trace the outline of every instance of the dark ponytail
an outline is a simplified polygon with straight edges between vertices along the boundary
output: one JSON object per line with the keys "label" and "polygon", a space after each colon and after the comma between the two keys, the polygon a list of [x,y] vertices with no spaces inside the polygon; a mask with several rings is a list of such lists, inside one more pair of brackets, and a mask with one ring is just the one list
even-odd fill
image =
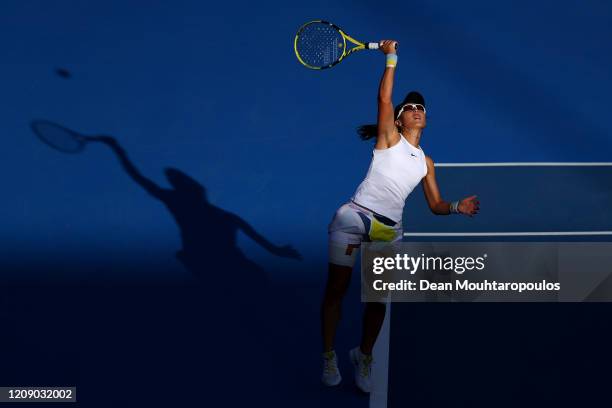
{"label": "dark ponytail", "polygon": [[358,133],[361,140],[368,140],[377,137],[378,132],[378,128],[377,125],[373,124],[366,124],[368,125],[363,125],[358,127],[357,129],[357,133]]}
{"label": "dark ponytail", "polygon": [[[361,140],[365,141],[374,138],[376,138],[378,134],[378,126],[374,124],[368,124],[366,125],[362,125],[357,128],[357,132]],[[402,131],[401,127],[396,126],[397,130],[401,133]]]}

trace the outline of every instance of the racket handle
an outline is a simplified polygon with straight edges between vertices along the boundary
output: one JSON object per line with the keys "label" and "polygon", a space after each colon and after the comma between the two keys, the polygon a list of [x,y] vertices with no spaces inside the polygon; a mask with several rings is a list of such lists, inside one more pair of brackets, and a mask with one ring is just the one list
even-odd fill
{"label": "racket handle", "polygon": [[[369,42],[366,47],[366,48],[371,50],[375,50],[379,49],[382,44],[381,43]],[[395,43],[395,48],[397,51],[397,43]]]}

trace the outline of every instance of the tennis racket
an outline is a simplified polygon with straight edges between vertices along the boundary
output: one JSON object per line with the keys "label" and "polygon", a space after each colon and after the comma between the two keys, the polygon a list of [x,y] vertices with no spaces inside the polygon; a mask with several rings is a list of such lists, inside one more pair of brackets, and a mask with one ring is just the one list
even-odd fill
{"label": "tennis racket", "polygon": [[49,146],[59,151],[66,153],[77,153],[82,152],[88,142],[97,140],[100,138],[85,136],[51,121],[43,120],[35,120],[30,123],[30,126],[33,131],[40,140]]}
{"label": "tennis racket", "polygon": [[[294,48],[297,58],[301,64],[308,68],[318,70],[330,68],[334,66],[353,53],[359,51],[366,50],[375,50],[379,48],[379,42],[361,42],[351,37],[335,24],[321,20],[315,20],[302,25],[297,31],[294,42]],[[350,45],[354,45],[351,49]]]}

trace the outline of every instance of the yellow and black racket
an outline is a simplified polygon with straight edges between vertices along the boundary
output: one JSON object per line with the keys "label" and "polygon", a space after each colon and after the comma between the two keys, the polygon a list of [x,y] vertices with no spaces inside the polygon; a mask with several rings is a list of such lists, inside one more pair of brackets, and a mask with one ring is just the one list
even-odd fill
{"label": "yellow and black racket", "polygon": [[[320,70],[330,68],[336,65],[349,55],[355,52],[368,49],[375,50],[379,48],[379,42],[361,42],[349,36],[335,24],[321,20],[314,20],[303,25],[299,28],[295,37],[294,44],[295,53],[299,62],[308,68]],[[347,41],[355,46],[351,48],[347,48]]]}

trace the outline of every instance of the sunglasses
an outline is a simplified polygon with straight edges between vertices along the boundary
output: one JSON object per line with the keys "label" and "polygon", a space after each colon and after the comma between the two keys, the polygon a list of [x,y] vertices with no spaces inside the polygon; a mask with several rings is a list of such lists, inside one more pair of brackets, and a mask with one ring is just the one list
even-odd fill
{"label": "sunglasses", "polygon": [[417,104],[410,103],[403,105],[399,112],[397,116],[398,119],[404,111],[421,111],[426,114],[426,110],[425,107],[421,104]]}

